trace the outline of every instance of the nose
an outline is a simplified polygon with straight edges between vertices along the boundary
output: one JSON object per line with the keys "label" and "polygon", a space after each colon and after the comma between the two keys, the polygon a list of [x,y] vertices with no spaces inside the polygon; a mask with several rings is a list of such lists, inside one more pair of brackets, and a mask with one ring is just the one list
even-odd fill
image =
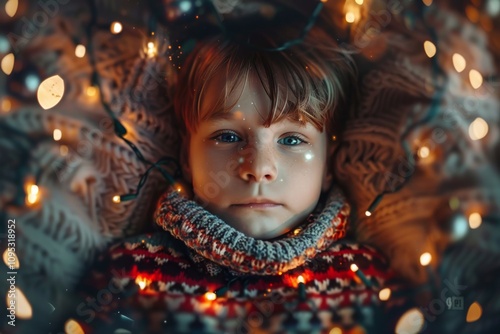
{"label": "nose", "polygon": [[271,148],[259,148],[253,147],[242,154],[239,159],[239,174],[242,179],[248,182],[258,182],[269,183],[274,181],[277,177],[278,170],[277,169],[277,159],[276,154]]}

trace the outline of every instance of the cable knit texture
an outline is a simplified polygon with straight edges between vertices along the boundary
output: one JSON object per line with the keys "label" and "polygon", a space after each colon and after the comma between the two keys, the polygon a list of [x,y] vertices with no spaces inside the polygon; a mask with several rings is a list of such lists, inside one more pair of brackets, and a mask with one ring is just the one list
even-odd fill
{"label": "cable knit texture", "polygon": [[312,259],[319,252],[324,250],[334,241],[344,236],[346,231],[346,220],[349,215],[350,207],[339,190],[333,190],[327,200],[327,205],[320,214],[311,214],[304,227],[296,230],[290,236],[271,241],[254,239],[243,234],[203,208],[195,202],[184,198],[176,191],[169,191],[162,196],[159,206],[155,214],[156,223],[177,238],[183,240],[186,245],[201,255],[219,264],[241,272],[262,275],[276,274],[287,271],[301,265],[306,261]]}

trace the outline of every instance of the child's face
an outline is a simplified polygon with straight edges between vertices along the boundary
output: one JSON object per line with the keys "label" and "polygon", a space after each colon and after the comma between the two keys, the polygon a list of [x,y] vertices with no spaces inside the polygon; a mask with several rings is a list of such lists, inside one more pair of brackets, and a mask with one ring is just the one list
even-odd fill
{"label": "child's face", "polygon": [[[234,228],[249,236],[260,239],[269,239],[280,235],[289,230],[305,219],[316,206],[322,189],[329,186],[326,163],[327,159],[327,136],[325,131],[319,132],[310,122],[305,125],[287,119],[274,123],[267,128],[263,124],[270,106],[270,101],[258,79],[250,76],[240,96],[233,96],[228,99],[230,103],[237,99],[234,109],[220,117],[213,117],[207,120],[201,121],[195,133],[191,133],[189,143],[189,160],[187,170],[192,180],[193,188],[199,202]],[[217,94],[221,94],[222,88],[212,84],[203,102],[218,98]]]}

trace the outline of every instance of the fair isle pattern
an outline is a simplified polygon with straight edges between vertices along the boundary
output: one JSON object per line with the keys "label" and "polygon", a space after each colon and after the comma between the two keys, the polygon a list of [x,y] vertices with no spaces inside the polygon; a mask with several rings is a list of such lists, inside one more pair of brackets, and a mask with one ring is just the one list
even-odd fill
{"label": "fair isle pattern", "polygon": [[[123,327],[120,318],[110,321],[116,315],[134,319],[134,333],[298,333],[305,331],[312,333],[328,333],[335,326],[347,332],[363,326],[363,330],[369,333],[383,325],[379,307],[378,290],[388,277],[387,267],[381,255],[369,247],[345,241],[332,243],[327,249],[297,268],[275,275],[233,275],[231,270],[198,255],[193,260],[189,250],[183,242],[174,238],[168,233],[161,232],[151,235],[144,235],[128,239],[112,248],[97,264],[88,280],[84,280],[88,290],[87,296],[96,296],[101,290],[110,286],[123,288],[121,294],[114,296],[112,303],[98,305],[102,308],[92,319],[84,312],[73,318],[85,326],[86,334],[113,333],[116,328]],[[350,268],[354,263],[363,271],[366,281],[362,282]],[[304,278],[304,297],[300,297],[298,282],[299,274]],[[215,292],[218,297],[214,300],[207,299],[206,292]]]}
{"label": "fair isle pattern", "polygon": [[342,194],[337,188],[331,191],[323,210],[316,218],[313,214],[296,235],[272,240],[258,240],[247,236],[230,226],[216,216],[210,213],[194,201],[184,198],[176,191],[171,189],[161,197],[155,216],[156,223],[175,237],[181,240],[190,248],[202,256],[214,262],[239,272],[260,275],[273,275],[293,269],[313,258],[320,252],[328,248],[331,243],[343,237],[346,232],[346,224],[350,211],[350,206],[346,203]]}

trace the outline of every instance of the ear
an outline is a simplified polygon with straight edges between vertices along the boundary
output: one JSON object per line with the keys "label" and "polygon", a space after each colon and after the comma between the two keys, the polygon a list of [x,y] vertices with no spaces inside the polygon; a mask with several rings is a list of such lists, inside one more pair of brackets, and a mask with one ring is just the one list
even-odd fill
{"label": "ear", "polygon": [[333,180],[333,157],[338,147],[338,143],[336,142],[331,142],[331,140],[328,144],[326,161],[326,165],[323,177],[322,184],[322,191],[325,192],[329,190],[331,188]]}
{"label": "ear", "polygon": [[190,142],[189,137],[188,135],[184,135],[181,140],[180,159],[180,163],[182,171],[183,177],[184,179],[190,183],[192,182],[192,171],[190,165]]}

